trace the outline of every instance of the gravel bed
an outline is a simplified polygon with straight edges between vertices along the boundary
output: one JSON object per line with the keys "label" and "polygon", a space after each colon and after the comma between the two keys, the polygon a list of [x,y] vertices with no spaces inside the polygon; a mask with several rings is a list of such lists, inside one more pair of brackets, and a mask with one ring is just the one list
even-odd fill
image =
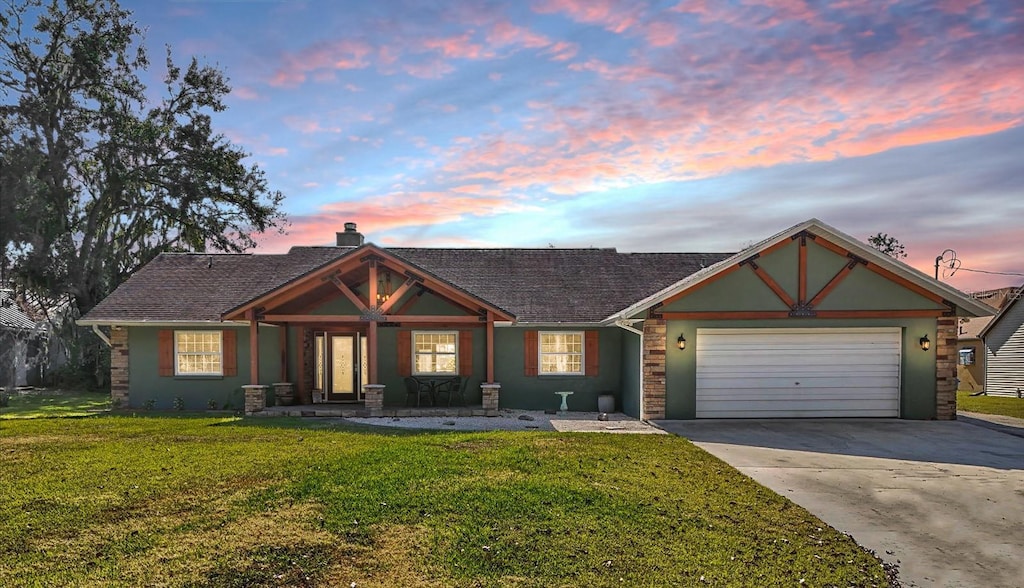
{"label": "gravel bed", "polygon": [[629,416],[619,413],[609,413],[607,421],[600,420],[598,412],[569,412],[564,415],[548,414],[541,411],[533,411],[501,409],[497,417],[402,417],[380,418],[345,418],[346,421],[365,425],[404,428],[437,430],[482,431],[504,430],[519,431],[602,432],[615,433],[666,434],[663,430]]}

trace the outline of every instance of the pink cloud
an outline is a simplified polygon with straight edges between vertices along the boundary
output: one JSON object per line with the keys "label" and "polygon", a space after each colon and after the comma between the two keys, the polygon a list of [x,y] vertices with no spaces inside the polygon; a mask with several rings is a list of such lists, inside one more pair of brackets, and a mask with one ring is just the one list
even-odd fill
{"label": "pink cloud", "polygon": [[473,31],[469,31],[461,35],[452,37],[440,38],[426,39],[421,42],[423,48],[429,50],[438,52],[446,58],[469,59],[480,59],[493,56],[480,44],[472,41],[473,35]]}
{"label": "pink cloud", "polygon": [[336,40],[337,41],[315,43],[294,54],[284,54],[281,58],[282,64],[274,73],[269,82],[272,86],[294,87],[304,82],[310,73],[325,70],[338,70],[361,69],[369,65],[368,57],[373,53],[373,48],[366,42],[348,39]]}
{"label": "pink cloud", "polygon": [[600,25],[610,31],[617,33],[621,33],[638,23],[640,9],[639,3],[626,0],[548,0],[535,3],[533,9],[539,13],[563,13],[577,22]]}
{"label": "pink cloud", "polygon": [[527,48],[540,48],[548,46],[552,43],[547,37],[533,32],[525,28],[517,26],[506,20],[501,20],[492,27],[487,36],[487,40],[491,45],[500,47],[501,46],[513,45],[520,46]]}
{"label": "pink cloud", "polygon": [[231,95],[242,100],[257,100],[261,98],[258,92],[250,87],[243,86],[232,88]]}

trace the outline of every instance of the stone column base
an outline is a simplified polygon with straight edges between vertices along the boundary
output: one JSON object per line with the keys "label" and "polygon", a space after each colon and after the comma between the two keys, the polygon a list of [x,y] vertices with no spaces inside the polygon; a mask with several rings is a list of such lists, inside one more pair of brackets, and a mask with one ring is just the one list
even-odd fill
{"label": "stone column base", "polygon": [[293,405],[295,398],[294,385],[291,383],[282,382],[278,383],[274,383],[273,386],[275,394],[275,403],[282,406]]}
{"label": "stone column base", "polygon": [[385,385],[379,384],[365,384],[362,388],[365,407],[371,417],[379,417],[383,416],[383,401]]}
{"label": "stone column base", "polygon": [[498,409],[501,384],[497,383],[481,383],[482,397],[482,405],[485,416],[494,417],[498,416]]}
{"label": "stone column base", "polygon": [[251,415],[263,411],[266,407],[266,396],[269,386],[263,385],[242,385],[244,391],[245,399],[245,415]]}

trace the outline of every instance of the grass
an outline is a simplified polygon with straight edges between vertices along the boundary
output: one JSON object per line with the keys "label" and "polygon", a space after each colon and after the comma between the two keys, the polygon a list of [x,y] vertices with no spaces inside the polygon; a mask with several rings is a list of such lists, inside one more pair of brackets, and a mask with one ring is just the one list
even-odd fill
{"label": "grass", "polygon": [[970,392],[960,391],[957,395],[957,406],[959,411],[964,411],[1013,417],[1024,419],[1024,399],[1009,397],[983,396],[970,397]]}
{"label": "grass", "polygon": [[854,586],[886,585],[886,575],[878,559],[798,506],[759,485],[680,437],[656,435],[525,433],[390,432],[279,419],[107,415],[81,419],[19,419],[0,423],[0,586],[314,586],[488,586],[773,585]]}
{"label": "grass", "polygon": [[110,398],[108,393],[71,392],[42,390],[43,391],[15,392],[10,394],[9,406],[0,408],[0,419],[32,418],[47,417],[74,417],[87,416],[110,408]]}

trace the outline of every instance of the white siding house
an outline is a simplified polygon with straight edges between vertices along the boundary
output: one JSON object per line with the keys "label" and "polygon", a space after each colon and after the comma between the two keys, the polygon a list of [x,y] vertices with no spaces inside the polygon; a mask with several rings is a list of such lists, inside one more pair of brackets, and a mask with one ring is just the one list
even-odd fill
{"label": "white siding house", "polygon": [[986,362],[985,389],[988,395],[1020,397],[1024,394],[1024,306],[1021,302],[1022,293],[1019,289],[1014,300],[1008,303],[1004,308],[981,333],[985,346]]}

